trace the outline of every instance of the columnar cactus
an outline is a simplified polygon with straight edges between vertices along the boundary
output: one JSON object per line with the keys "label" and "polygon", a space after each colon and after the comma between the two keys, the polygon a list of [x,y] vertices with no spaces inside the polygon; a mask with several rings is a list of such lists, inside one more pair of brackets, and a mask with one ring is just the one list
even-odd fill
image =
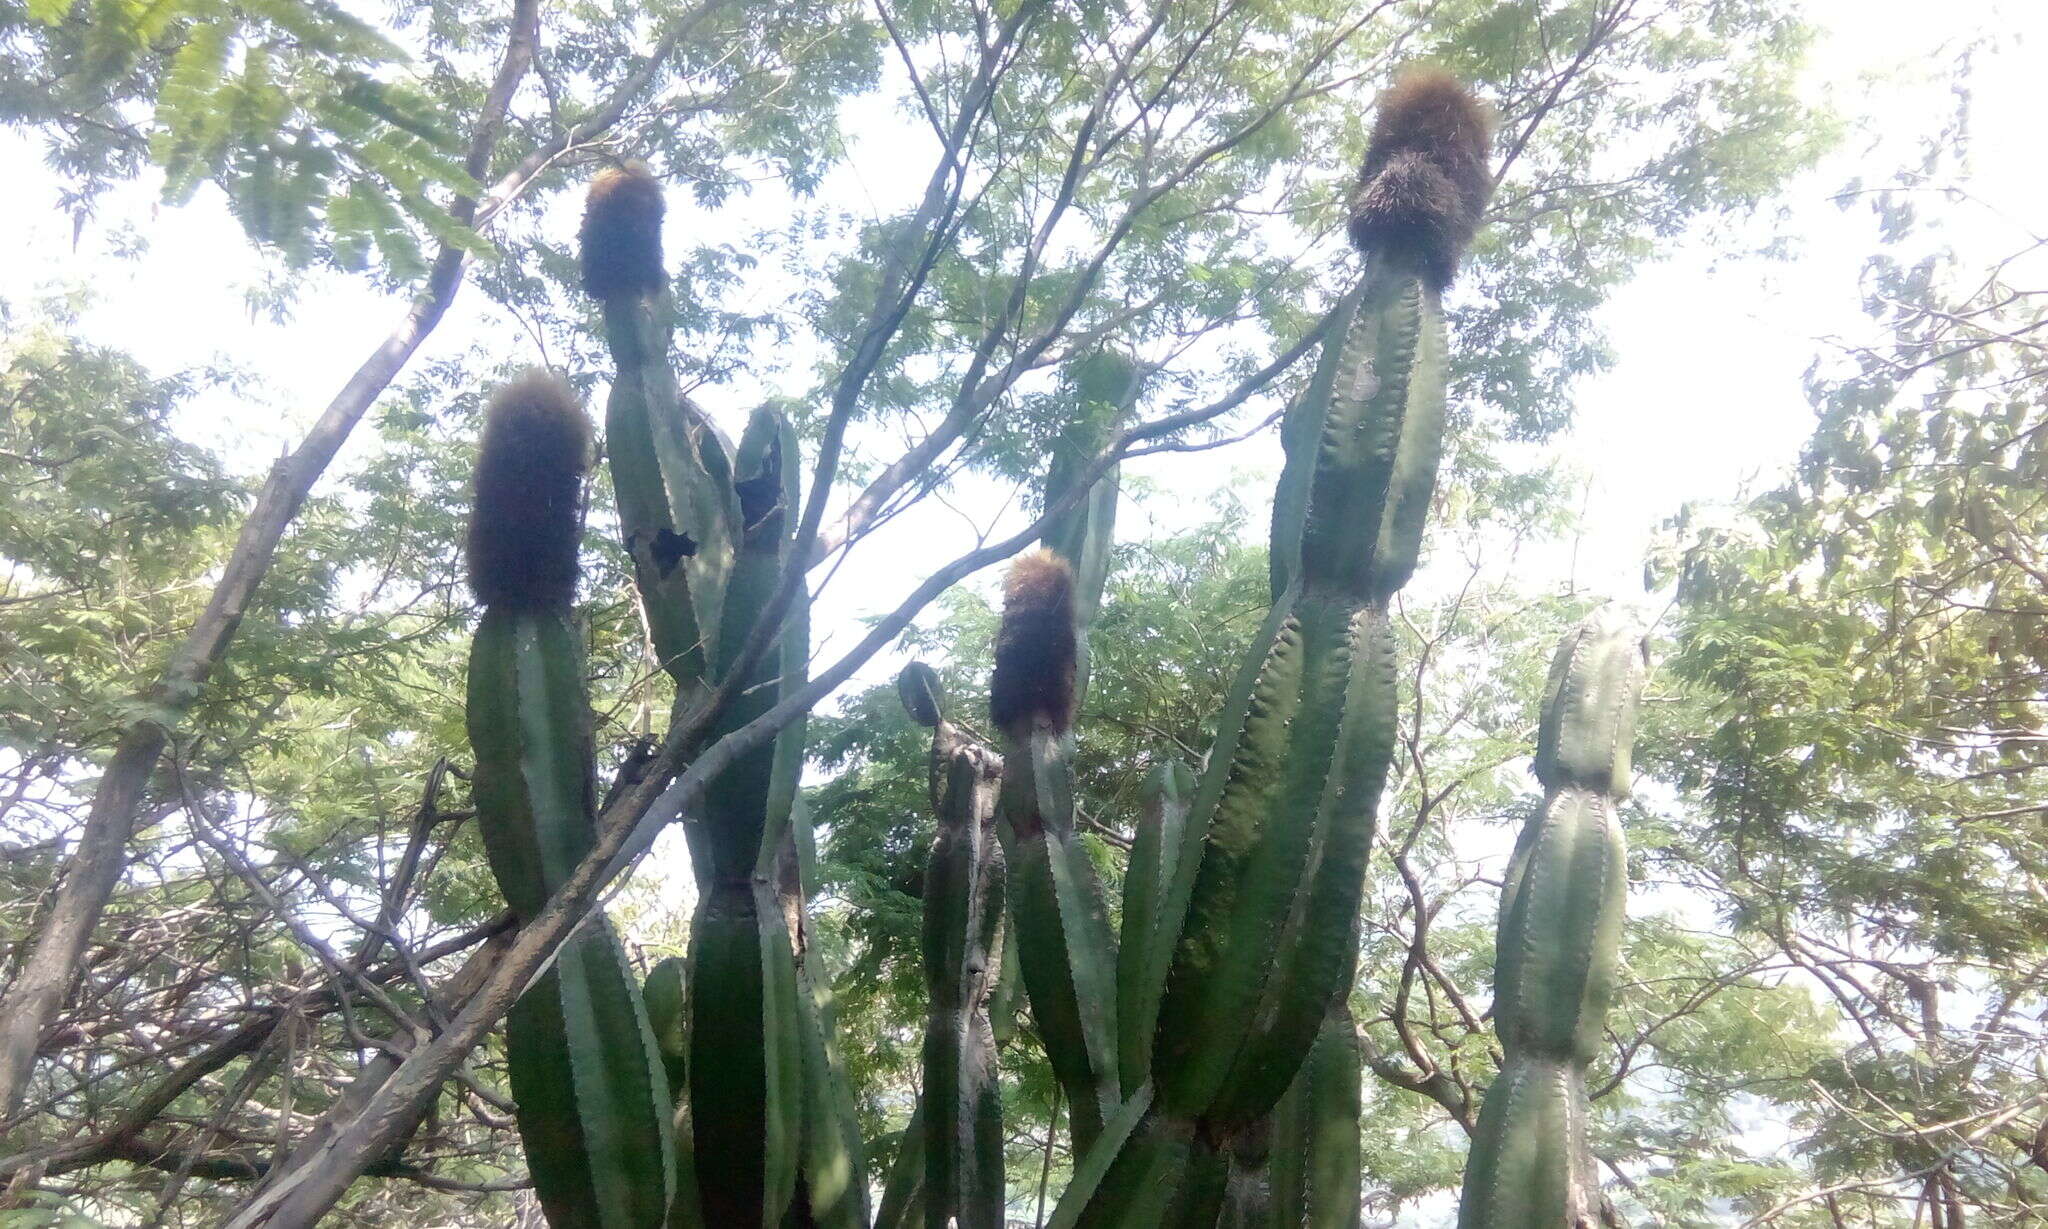
{"label": "columnar cactus", "polygon": [[1100,1144],[1071,1185],[1056,1223],[1089,1225],[1216,1224],[1227,1215],[1233,1142],[1261,1129],[1306,1060],[1330,1011],[1351,985],[1366,856],[1394,739],[1395,683],[1388,605],[1415,567],[1442,446],[1445,348],[1440,298],[1489,191],[1484,115],[1459,85],[1440,73],[1405,76],[1383,100],[1353,205],[1352,235],[1367,257],[1366,277],[1341,300],[1316,378],[1285,426],[1288,459],[1275,504],[1274,606],[1232,690],[1189,820],[1203,833],[1200,853],[1184,862],[1164,901],[1179,930],[1163,967],[1139,974],[1164,978],[1151,1055],[1151,1086],[1129,1102]]}
{"label": "columnar cactus", "polygon": [[1118,976],[1119,1069],[1124,1097],[1134,1096],[1149,1076],[1153,1038],[1162,983],[1148,972],[1162,967],[1178,932],[1163,915],[1162,899],[1182,872],[1183,863],[1199,855],[1201,832],[1188,824],[1188,808],[1195,789],[1194,775],[1181,762],[1169,760],[1158,765],[1147,778],[1126,869],[1122,900],[1121,943]]}
{"label": "columnar cactus", "polygon": [[[1107,573],[1116,484],[1104,480],[1055,522],[1008,576],[990,703],[1001,759],[947,722],[935,674],[915,664],[898,681],[907,709],[934,733],[930,791],[939,826],[927,869],[923,964],[930,996],[921,1097],[882,1200],[884,1229],[998,1226],[1004,1214],[1003,1136],[990,1002],[1011,949],[1039,1035],[1068,1103],[1077,1166],[1054,1225],[1356,1225],[1359,1039],[1348,1009],[1365,864],[1394,741],[1395,681],[1389,605],[1415,569],[1443,442],[1445,341],[1441,299],[1490,192],[1483,112],[1445,75],[1408,74],[1383,99],[1350,213],[1365,275],[1336,302],[1319,367],[1282,431],[1288,459],[1274,500],[1272,610],[1231,688],[1205,770],[1164,763],[1148,782],[1126,879],[1120,951],[1093,863],[1076,830],[1070,725],[1087,676],[1087,631]],[[722,771],[686,823],[701,894],[687,962],[658,966],[641,995],[599,920],[513,1014],[513,1077],[537,1185],[553,1224],[638,1226],[666,1219],[671,1227],[868,1224],[859,1142],[830,1041],[829,1002],[804,957],[811,832],[799,798],[803,724]],[[757,412],[735,448],[679,395],[670,362],[659,187],[643,169],[625,166],[593,183],[581,239],[585,286],[600,302],[617,371],[606,416],[611,469],[648,638],[684,709],[727,695],[709,737],[737,730],[801,686],[809,609],[802,595],[743,678],[739,658],[790,560],[798,442],[779,416]],[[590,747],[575,634],[567,620],[587,423],[552,385],[525,447],[484,450],[473,557],[487,611],[472,672],[471,723],[491,863],[515,909],[534,911],[591,842]],[[1561,890],[1600,846],[1585,798],[1610,798],[1624,771],[1598,776],[1593,696],[1613,682],[1570,669],[1555,676],[1539,770],[1563,817],[1519,851],[1502,923],[1500,1031],[1510,1062],[1482,1121],[1466,1225],[1555,1224],[1496,1211],[1503,1179],[1546,1191],[1535,1157],[1563,1156],[1562,1189],[1580,1189],[1583,1143],[1529,1152],[1530,1118],[1582,1116],[1588,1008],[1596,1037],[1607,967],[1588,962],[1567,1023],[1568,927],[1609,925]],[[1048,503],[1067,495],[1139,383],[1137,364],[1096,353],[1068,372],[1077,407],[1046,484]],[[490,489],[570,512],[520,539],[483,514]],[[1578,1102],[1515,1091],[1534,1086],[1576,1088]]]}
{"label": "columnar cactus", "polygon": [[921,1111],[904,1143],[905,1152],[922,1151],[921,1216],[914,1222],[907,1207],[895,1212],[901,1224],[921,1223],[935,1228],[1002,1223],[1005,1198],[1004,1139],[996,1049],[988,1012],[989,997],[1000,973],[1006,867],[995,829],[996,791],[1002,767],[991,753],[966,739],[943,716],[943,700],[934,671],[915,662],[899,678],[899,689],[914,720],[933,729],[932,794],[938,825],[924,880],[923,963],[929,1001],[922,1064]]}
{"label": "columnar cactus", "polygon": [[659,183],[639,164],[629,164],[602,172],[590,185],[579,245],[585,289],[601,304],[607,338],[616,367],[606,412],[607,451],[624,535],[655,654],[676,682],[679,705],[698,699],[712,681],[725,589],[744,530],[727,446],[709,422],[679,393],[670,359],[670,309],[661,252],[662,194]]}
{"label": "columnar cactus", "polygon": [[[537,372],[504,386],[491,401],[480,448],[468,552],[472,587],[485,608],[469,657],[467,724],[474,755],[473,797],[490,867],[510,906],[523,917],[536,912],[595,842],[595,806],[591,724],[585,695],[581,637],[573,618],[584,477],[590,444],[589,423],[565,384]],[[536,1193],[552,1224],[648,1229],[661,1224],[674,1186],[668,1088],[662,1062],[624,951],[601,915],[587,922],[512,1010],[505,1025],[509,1075]]]}
{"label": "columnar cactus", "polygon": [[1459,1223],[1462,1229],[1590,1229],[1603,1223],[1602,1203],[1586,1137],[1586,1070],[1602,1042],[1604,1020],[1614,983],[1626,893],[1626,850],[1616,810],[1628,792],[1634,719],[1646,665],[1645,630],[1633,611],[1609,605],[1588,616],[1559,646],[1546,686],[1534,766],[1545,800],[1520,834],[1504,881],[1496,950],[1495,1025],[1504,1053],[1503,1067],[1486,1094],[1468,1162]]}
{"label": "columnar cactus", "polygon": [[[1118,492],[1113,470],[1047,527],[1042,549],[1017,561],[1008,578],[991,688],[991,714],[1005,748],[999,826],[1009,862],[1017,971],[1053,1072],[1066,1097],[1074,1147],[1086,1149],[1120,1103],[1117,953],[1103,890],[1088,850],[1075,830],[1070,724],[1087,685],[1089,625],[1099,605],[1109,569]],[[1136,393],[1140,369],[1130,358],[1106,349],[1076,359],[1064,375],[1062,396],[1071,404],[1068,423],[1054,444],[1043,497],[1050,507],[1068,495]]]}
{"label": "columnar cactus", "polygon": [[[686,825],[700,891],[679,1018],[664,1038],[683,1047],[677,1121],[687,1125],[684,1193],[670,1212],[670,1225],[779,1225],[787,1213],[848,1229],[866,1223],[866,1198],[850,1104],[829,1043],[829,1009],[821,982],[806,965],[803,919],[810,834],[798,795],[805,727],[798,722],[718,775]],[[733,698],[708,732],[714,739],[751,721],[805,682],[808,605],[801,595],[745,679],[735,679],[740,654],[789,558],[798,469],[795,434],[776,413],[756,412],[735,449],[677,393],[669,350],[668,303],[659,245],[662,207],[659,185],[641,167],[627,166],[600,174],[590,190],[580,242],[585,286],[601,303],[616,369],[606,418],[610,463],[647,632],[686,709],[731,680]]]}
{"label": "columnar cactus", "polygon": [[1360,1146],[1359,1123],[1363,1058],[1349,1004],[1334,1003],[1301,1069],[1274,1113],[1270,1149],[1271,1224],[1289,1229],[1357,1229],[1360,1223]]}
{"label": "columnar cactus", "polygon": [[1011,899],[1022,979],[1048,1060],[1069,1099],[1069,1121],[1076,1148],[1086,1149],[1122,1100],[1117,1076],[1116,981],[1117,955],[1102,889],[1089,854],[1075,830],[1070,728],[1075,700],[1078,631],[1075,616],[1072,572],[1066,561],[1048,549],[1021,556],[1008,576],[991,687],[991,715],[1005,742],[999,816],[1008,840]]}

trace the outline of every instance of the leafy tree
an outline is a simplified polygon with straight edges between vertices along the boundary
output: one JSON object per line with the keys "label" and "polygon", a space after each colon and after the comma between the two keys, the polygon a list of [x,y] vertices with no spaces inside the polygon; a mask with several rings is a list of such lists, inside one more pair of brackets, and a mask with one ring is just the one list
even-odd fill
{"label": "leafy tree", "polygon": [[1760,1216],[1817,1204],[1831,1216],[1950,1227],[2036,1218],[2048,1193],[2048,1120],[2040,1107],[2048,906],[2042,894],[2048,777],[2041,726],[2048,681],[2042,480],[2048,475],[2038,237],[1985,267],[1948,248],[1985,209],[1967,193],[1967,92],[1962,106],[1919,163],[1888,182],[1852,184],[1840,203],[1873,210],[1887,242],[1864,268],[1863,291],[1876,339],[1850,345],[1808,378],[1817,423],[1794,476],[1726,515],[1707,509],[1678,518],[1661,559],[1678,600],[1668,675],[1682,685],[1682,705],[1665,717],[1656,771],[1678,790],[1673,870],[1708,895],[1742,940],[1798,971],[1843,1023],[1850,1043],[1803,1075],[1813,1089],[1795,1115],[1813,1177],[1781,1201],[1756,1200]]}

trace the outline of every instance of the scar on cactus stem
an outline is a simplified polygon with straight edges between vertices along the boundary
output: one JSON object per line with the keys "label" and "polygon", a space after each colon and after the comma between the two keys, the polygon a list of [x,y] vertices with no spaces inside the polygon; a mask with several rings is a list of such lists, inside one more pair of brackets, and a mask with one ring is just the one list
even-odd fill
{"label": "scar on cactus stem", "polygon": [[1053,551],[1039,549],[1018,558],[1005,578],[1003,614],[996,639],[994,667],[990,687],[990,715],[998,728],[1017,737],[1027,734],[1033,722],[1041,719],[1057,733],[1068,729],[1073,713],[1077,647],[1071,567]]}
{"label": "scar on cactus stem", "polygon": [[664,207],[662,186],[645,165],[636,161],[601,171],[590,183],[579,238],[583,283],[587,292],[600,300],[657,293],[665,283],[661,246],[661,231]]}
{"label": "scar on cactus stem", "polygon": [[1380,98],[1371,139],[1350,202],[1349,234],[1355,247],[1366,254],[1395,255],[1419,262],[1422,273],[1439,291],[1451,282],[1464,250],[1477,229],[1493,186],[1487,158],[1492,129],[1485,109],[1453,76],[1437,68],[1416,68],[1403,73]]}
{"label": "scar on cactus stem", "polygon": [[573,600],[578,574],[583,484],[591,453],[592,427],[571,389],[558,376],[536,368],[517,377],[496,391],[487,407],[477,463],[467,556],[471,588],[485,606],[565,609]]}

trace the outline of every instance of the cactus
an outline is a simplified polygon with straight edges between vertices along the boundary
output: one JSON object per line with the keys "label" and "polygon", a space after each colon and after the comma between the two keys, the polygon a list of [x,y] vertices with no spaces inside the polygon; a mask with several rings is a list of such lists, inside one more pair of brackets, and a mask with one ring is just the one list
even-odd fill
{"label": "cactus", "polygon": [[[1076,820],[1070,727],[1088,678],[1088,630],[1107,572],[1116,495],[1113,473],[1056,518],[1008,576],[990,703],[1001,759],[949,722],[935,672],[914,663],[897,680],[906,710],[933,733],[929,789],[939,825],[927,865],[923,957],[930,998],[920,1095],[881,1200],[880,1226],[993,1227],[1004,1217],[1003,1133],[995,1054],[1009,1011],[989,1009],[1013,963],[1070,1114],[1076,1166],[1053,1225],[1356,1225],[1359,1038],[1348,1009],[1366,856],[1394,741],[1395,685],[1389,603],[1415,570],[1443,443],[1445,343],[1441,300],[1489,192],[1484,115],[1454,81],[1424,72],[1403,77],[1383,99],[1350,212],[1366,273],[1336,301],[1318,369],[1282,429],[1287,462],[1274,498],[1272,609],[1233,684],[1201,776],[1169,761],[1147,780],[1117,934]],[[575,1079],[541,1085],[513,1070],[523,1115],[553,1111],[578,1134],[528,1140],[551,1224],[637,1224],[674,1183],[670,1226],[866,1225],[867,1179],[831,1039],[829,998],[805,951],[811,832],[798,793],[804,734],[799,721],[713,779],[686,825],[701,893],[685,963],[664,962],[638,992],[601,921],[571,946],[533,1011]],[[808,605],[802,594],[744,678],[735,672],[790,559],[798,442],[778,415],[757,411],[734,447],[676,392],[660,253],[661,190],[644,169],[627,165],[593,183],[581,238],[585,286],[600,303],[617,371],[606,413],[610,464],[648,639],[684,710],[724,694],[709,739],[742,728],[805,679]],[[497,789],[488,852],[515,909],[534,910],[589,843],[590,759],[578,656],[562,583],[560,533],[523,555],[502,538],[473,538],[471,555],[513,558],[537,576],[546,600],[490,603],[471,680],[480,800]],[[1531,837],[1503,907],[1502,997],[1527,1003],[1499,1017],[1511,1068],[1583,1078],[1555,1054],[1558,982],[1536,947],[1507,955],[1508,929],[1580,917],[1535,870],[1547,846]],[[1074,360],[1064,385],[1077,409],[1050,456],[1047,505],[1068,496],[1142,381],[1135,361],[1106,351]],[[1586,792],[1591,719],[1546,714],[1545,786]],[[618,1188],[620,1121],[660,1137],[630,1163],[661,1168],[661,1181]],[[1504,1072],[1497,1126],[1526,1118],[1528,1100]],[[1553,687],[1563,698],[1594,694],[1574,673]],[[660,1095],[672,1083],[676,1100],[671,1148]],[[1581,1004],[1593,1005],[1606,984],[1589,972]],[[603,1060],[587,1080],[578,1054]]]}
{"label": "cactus", "polygon": [[[719,774],[686,824],[700,894],[683,976],[688,992],[663,993],[665,1055],[685,1081],[676,1091],[683,1187],[669,1218],[672,1225],[779,1225],[787,1215],[826,1226],[865,1226],[867,1194],[850,1100],[830,1042],[830,998],[806,957],[804,910],[810,875],[810,831],[798,795],[805,726],[799,721]],[[690,709],[733,680],[732,698],[707,732],[714,740],[754,719],[805,682],[808,604],[801,593],[747,678],[734,680],[742,647],[760,619],[788,559],[799,468],[796,436],[779,414],[757,411],[734,448],[677,391],[670,353],[670,312],[660,254],[661,190],[645,168],[631,164],[602,173],[591,185],[580,239],[585,288],[599,301],[616,369],[606,413],[609,458],[641,609],[656,656],[675,683],[678,709]]]}
{"label": "cactus", "polygon": [[1461,1229],[1588,1229],[1608,1222],[1586,1140],[1586,1069],[1602,1042],[1604,1017],[1613,988],[1626,891],[1626,851],[1616,811],[1627,793],[1634,718],[1647,661],[1642,623],[1626,607],[1606,606],[1589,615],[1559,646],[1545,690],[1534,769],[1546,797],[1519,837],[1504,882],[1497,941],[1494,1022],[1505,1054],[1501,1071],[1485,1096],[1468,1163],[1459,1220]]}
{"label": "cactus", "polygon": [[[469,657],[467,725],[475,757],[473,796],[490,867],[508,903],[521,917],[535,913],[595,842],[594,771],[580,637],[572,616],[589,425],[569,390],[551,377],[534,373],[505,386],[491,401],[479,454],[468,554],[473,588],[485,608]],[[619,942],[601,915],[586,922],[515,1005],[505,1024],[509,1075],[536,1194],[552,1224],[634,1229],[660,1225],[674,1185],[667,1081],[650,1024]]]}
{"label": "cactus", "polygon": [[911,1115],[897,1143],[897,1155],[888,1172],[874,1222],[875,1229],[918,1229],[925,1224],[925,1137],[923,1129],[923,1097],[913,1104]]}
{"label": "cactus", "polygon": [[1004,1142],[995,1045],[986,1009],[998,969],[1005,875],[1003,857],[993,830],[995,768],[978,748],[961,747],[949,754],[925,885],[923,960],[930,1001],[923,1059],[924,1222],[933,1229],[957,1225],[1001,1224],[1005,1199]]}
{"label": "cactus", "polygon": [[1087,850],[1075,832],[1069,729],[1075,696],[1078,633],[1069,564],[1048,549],[1020,557],[1009,574],[991,689],[991,714],[1004,739],[1003,776],[998,815],[1005,835],[1021,977],[1047,1058],[1069,1099],[1069,1119],[1076,1148],[1086,1149],[1122,1099],[1116,1064],[1115,986],[1117,957],[1103,893]]}
{"label": "cactus", "polygon": [[693,1125],[684,1093],[688,1087],[688,965],[683,959],[670,957],[656,964],[642,983],[641,993],[672,1099],[678,1100],[672,1122],[675,1182],[666,1223],[669,1229],[693,1229],[702,1223],[695,1212],[700,1206],[694,1166]]}
{"label": "cactus", "polygon": [[[1119,1075],[1118,957],[1103,890],[1091,858],[1075,829],[1070,726],[1088,681],[1088,630],[1108,577],[1117,495],[1117,475],[1111,470],[1044,530],[1043,548],[1016,561],[1009,576],[991,686],[991,715],[1005,747],[999,830],[1008,855],[1017,971],[1052,1070],[1065,1096],[1075,1150],[1086,1150],[1127,1092]],[[1101,447],[1140,383],[1137,364],[1115,351],[1097,351],[1074,361],[1064,376],[1064,394],[1073,406],[1067,426],[1053,444],[1044,495],[1048,507],[1064,500]]]}
{"label": "cactus", "polygon": [[1001,1223],[1004,1201],[1004,1144],[996,1044],[988,1009],[1000,975],[1004,938],[1005,863],[995,832],[996,786],[1001,774],[1001,762],[945,717],[944,689],[935,670],[913,661],[897,676],[898,695],[914,723],[932,730],[928,784],[937,826],[924,881],[922,956],[929,1001],[922,1060],[923,1088],[888,1181],[877,1225],[900,1228]]}
{"label": "cactus", "polygon": [[1118,976],[1119,1069],[1124,1097],[1134,1096],[1150,1072],[1152,1043],[1164,970],[1178,931],[1162,918],[1161,898],[1180,875],[1183,864],[1199,853],[1199,831],[1187,823],[1188,806],[1195,787],[1192,773],[1176,760],[1157,765],[1145,783],[1140,814],[1126,867]]}
{"label": "cactus", "polygon": [[1332,1006],[1302,1068],[1273,1114],[1270,1168],[1271,1222],[1274,1227],[1329,1229],[1357,1229],[1360,1223],[1360,1145],[1359,1126],[1363,1056],[1348,1003],[1340,1002]]}
{"label": "cactus", "polygon": [[670,360],[670,312],[659,244],[664,209],[660,185],[642,165],[629,164],[600,173],[589,189],[580,238],[584,285],[602,307],[605,332],[616,366],[606,414],[607,450],[625,539],[655,655],[677,684],[679,704],[695,700],[716,677],[714,666],[725,589],[744,531],[728,448],[711,425],[679,392]]}
{"label": "cactus", "polygon": [[1353,203],[1353,236],[1368,257],[1366,275],[1339,301],[1317,373],[1282,430],[1289,457],[1274,504],[1274,606],[1234,685],[1188,819],[1202,834],[1200,850],[1181,864],[1163,899],[1164,917],[1178,920],[1153,1033],[1150,1107],[1119,1144],[1107,1166],[1085,1165],[1061,1205],[1064,1223],[1083,1225],[1215,1224],[1227,1216],[1231,1144],[1263,1129],[1351,982],[1366,855],[1394,742],[1394,678],[1388,603],[1414,570],[1442,446],[1445,355],[1441,295],[1485,203],[1485,121],[1459,85],[1441,74],[1413,74],[1396,84],[1383,101]]}

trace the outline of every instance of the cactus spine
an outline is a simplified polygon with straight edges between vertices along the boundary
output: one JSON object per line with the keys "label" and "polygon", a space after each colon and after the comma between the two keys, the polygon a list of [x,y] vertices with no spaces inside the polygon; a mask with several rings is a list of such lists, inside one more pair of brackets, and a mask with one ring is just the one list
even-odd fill
{"label": "cactus spine", "polygon": [[1546,797],[1519,837],[1504,882],[1497,941],[1494,1021],[1505,1055],[1500,1073],[1486,1093],[1467,1166],[1459,1223],[1462,1229],[1589,1229],[1603,1223],[1603,1208],[1586,1136],[1586,1069],[1601,1044],[1603,1023],[1614,982],[1626,892],[1626,850],[1616,810],[1627,794],[1634,718],[1646,666],[1645,631],[1633,611],[1609,605],[1588,616],[1559,646],[1545,690],[1534,769]]}

